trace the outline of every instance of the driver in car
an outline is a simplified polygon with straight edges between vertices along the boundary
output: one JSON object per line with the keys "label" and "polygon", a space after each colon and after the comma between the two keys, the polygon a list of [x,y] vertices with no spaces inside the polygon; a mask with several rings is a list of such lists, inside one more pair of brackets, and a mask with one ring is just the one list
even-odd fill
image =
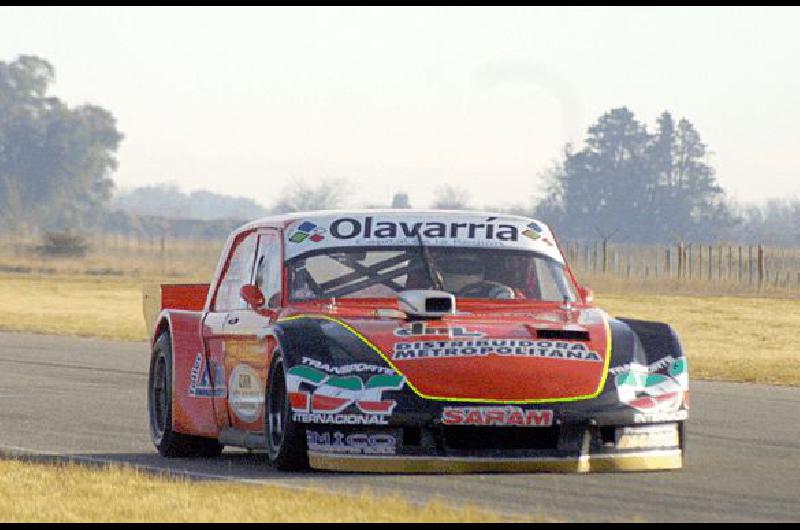
{"label": "driver in car", "polygon": [[503,260],[489,259],[475,255],[463,255],[450,257],[443,259],[439,267],[442,271],[446,290],[458,296],[468,298],[513,299],[526,298],[521,289],[516,289],[512,287],[518,283],[514,281],[512,272]]}

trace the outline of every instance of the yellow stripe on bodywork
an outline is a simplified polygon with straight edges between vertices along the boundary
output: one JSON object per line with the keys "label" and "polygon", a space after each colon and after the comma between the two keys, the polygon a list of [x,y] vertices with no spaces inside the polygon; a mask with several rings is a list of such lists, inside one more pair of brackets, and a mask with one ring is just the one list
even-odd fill
{"label": "yellow stripe on bodywork", "polygon": [[[607,335],[607,348],[602,376],[596,391],[590,394],[565,398],[546,398],[523,400],[507,400],[476,398],[459,398],[428,395],[420,391],[406,378],[407,384],[417,396],[425,399],[439,401],[487,403],[506,404],[536,404],[566,402],[585,400],[595,398],[602,392],[607,379],[611,356],[612,346],[611,330],[608,321],[608,317],[604,312],[600,312]],[[385,355],[385,353],[357,330],[343,321],[326,315],[312,314],[301,314],[283,318],[276,322],[282,322],[303,319],[324,319],[340,325],[358,338],[382,358],[398,375],[406,375]]]}

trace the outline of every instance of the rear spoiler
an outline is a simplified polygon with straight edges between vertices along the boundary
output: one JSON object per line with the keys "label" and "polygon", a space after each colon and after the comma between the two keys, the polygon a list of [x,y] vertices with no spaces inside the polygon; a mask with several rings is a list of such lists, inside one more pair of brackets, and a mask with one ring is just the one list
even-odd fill
{"label": "rear spoiler", "polygon": [[195,311],[200,311],[204,309],[207,295],[210,285],[206,283],[196,284],[148,284],[143,287],[143,313],[148,332],[153,332],[157,318],[163,309],[175,309]]}

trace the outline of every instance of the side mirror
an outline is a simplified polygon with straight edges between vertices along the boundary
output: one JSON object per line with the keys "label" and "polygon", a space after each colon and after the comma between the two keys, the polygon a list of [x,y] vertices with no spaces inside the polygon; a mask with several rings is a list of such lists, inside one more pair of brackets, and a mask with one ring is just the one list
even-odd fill
{"label": "side mirror", "polygon": [[591,288],[587,286],[579,286],[578,289],[579,294],[585,303],[589,304],[594,301],[594,297],[593,292]]}
{"label": "side mirror", "polygon": [[258,286],[251,284],[244,284],[240,290],[240,297],[253,309],[257,309],[263,307],[265,300],[263,293]]}

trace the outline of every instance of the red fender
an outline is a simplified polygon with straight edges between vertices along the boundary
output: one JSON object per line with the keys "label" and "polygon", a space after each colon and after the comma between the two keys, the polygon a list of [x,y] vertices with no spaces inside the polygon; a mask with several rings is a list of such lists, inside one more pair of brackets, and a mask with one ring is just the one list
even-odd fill
{"label": "red fender", "polygon": [[[207,372],[204,346],[201,336],[201,327],[202,313],[177,310],[167,310],[160,315],[159,322],[166,320],[170,330],[172,353],[172,408],[173,430],[181,433],[214,438],[218,437],[219,432],[214,413],[212,395],[206,395],[212,392],[212,388],[204,388],[203,383]],[[224,389],[224,377],[221,383]]]}

